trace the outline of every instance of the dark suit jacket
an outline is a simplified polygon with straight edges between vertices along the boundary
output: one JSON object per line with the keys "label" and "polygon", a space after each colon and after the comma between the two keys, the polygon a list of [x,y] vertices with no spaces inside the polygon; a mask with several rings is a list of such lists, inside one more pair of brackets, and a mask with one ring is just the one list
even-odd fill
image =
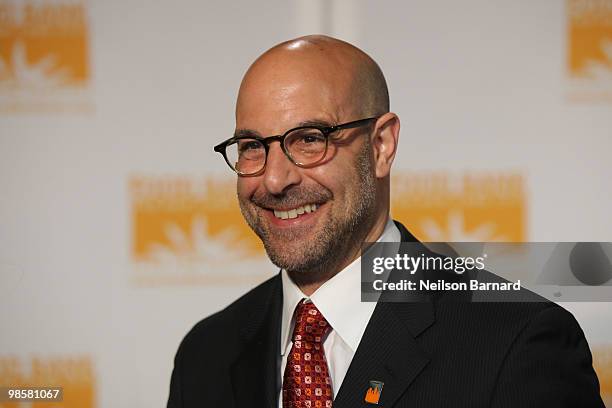
{"label": "dark suit jacket", "polygon": [[[334,408],[373,407],[363,401],[371,379],[384,382],[379,407],[539,407],[603,407],[597,378],[592,367],[592,357],[583,333],[573,316],[563,308],[551,302],[521,303],[483,303],[449,302],[439,299],[428,302],[378,303],[333,404]],[[171,380],[168,408],[243,407],[278,407],[279,366],[282,289],[280,275],[276,275],[251,291],[223,310],[201,321],[186,335],[177,352]],[[404,241],[417,241],[402,225],[396,222]]]}

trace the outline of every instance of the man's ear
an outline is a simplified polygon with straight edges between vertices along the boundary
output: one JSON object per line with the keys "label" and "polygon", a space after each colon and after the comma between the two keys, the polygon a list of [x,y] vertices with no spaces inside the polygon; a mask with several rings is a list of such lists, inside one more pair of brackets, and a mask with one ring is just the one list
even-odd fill
{"label": "man's ear", "polygon": [[384,178],[390,174],[391,166],[396,154],[399,137],[400,123],[399,117],[393,113],[386,113],[376,120],[372,141],[374,152],[375,171],[377,178]]}

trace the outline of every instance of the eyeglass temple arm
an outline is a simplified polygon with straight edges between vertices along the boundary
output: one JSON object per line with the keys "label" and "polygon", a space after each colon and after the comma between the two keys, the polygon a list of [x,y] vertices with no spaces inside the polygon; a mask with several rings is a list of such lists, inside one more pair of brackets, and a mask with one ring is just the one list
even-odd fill
{"label": "eyeglass temple arm", "polygon": [[354,128],[359,127],[370,121],[378,119],[378,117],[371,117],[369,118],[361,119],[359,120],[340,125],[330,127],[331,131],[335,131],[337,130]]}

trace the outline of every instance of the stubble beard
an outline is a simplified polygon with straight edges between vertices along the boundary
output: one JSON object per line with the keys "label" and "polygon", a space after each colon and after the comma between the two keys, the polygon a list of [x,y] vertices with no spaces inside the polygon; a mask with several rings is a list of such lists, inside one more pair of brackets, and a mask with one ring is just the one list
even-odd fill
{"label": "stubble beard", "polygon": [[302,228],[293,228],[272,233],[267,225],[257,213],[257,205],[267,207],[278,205],[290,207],[313,202],[328,201],[334,199],[331,191],[323,187],[317,189],[305,188],[290,191],[281,197],[269,195],[248,200],[239,198],[240,207],[245,220],[262,241],[272,263],[286,271],[296,284],[305,285],[323,282],[338,272],[341,265],[346,264],[351,256],[358,252],[368,231],[372,228],[376,205],[376,186],[373,165],[373,154],[369,143],[365,143],[357,156],[354,176],[357,180],[347,180],[352,186],[346,203],[336,203],[336,205],[345,205],[353,208],[345,208],[346,215],[342,217],[330,215],[323,223],[321,230],[311,239],[303,239],[308,231]]}

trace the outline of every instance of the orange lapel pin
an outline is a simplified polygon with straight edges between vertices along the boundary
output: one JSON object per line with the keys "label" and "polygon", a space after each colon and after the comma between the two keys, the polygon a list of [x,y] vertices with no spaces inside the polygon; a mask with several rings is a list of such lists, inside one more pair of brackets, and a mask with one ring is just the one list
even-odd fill
{"label": "orange lapel pin", "polygon": [[384,383],[380,381],[375,381],[369,380],[369,387],[366,393],[365,398],[365,402],[372,404],[378,404],[382,391]]}

